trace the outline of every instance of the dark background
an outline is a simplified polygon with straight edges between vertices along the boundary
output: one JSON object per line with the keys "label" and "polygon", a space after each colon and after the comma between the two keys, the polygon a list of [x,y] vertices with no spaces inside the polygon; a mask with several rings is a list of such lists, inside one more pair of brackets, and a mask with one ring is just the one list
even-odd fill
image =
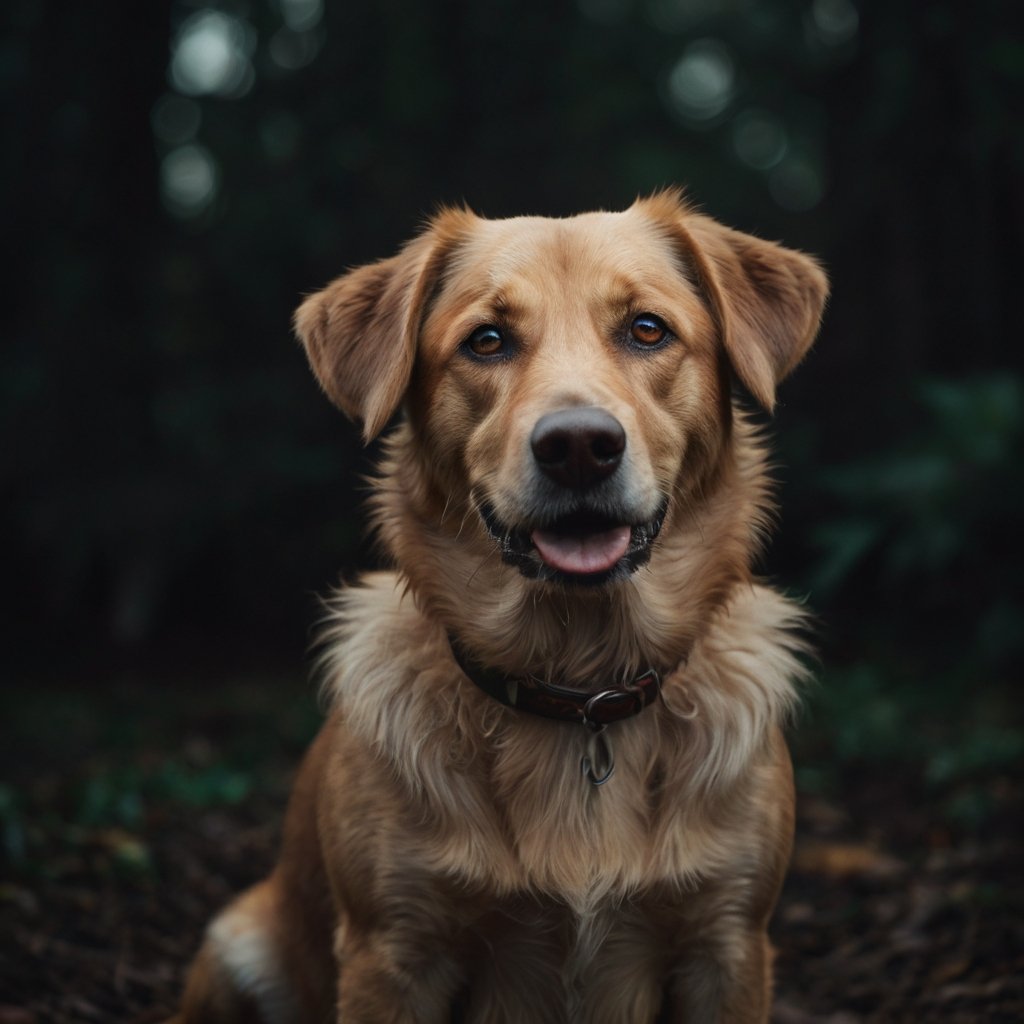
{"label": "dark background", "polygon": [[[1018,786],[1024,739],[1018,691],[1024,632],[1019,529],[1024,515],[1024,365],[1019,295],[1024,267],[1024,43],[1003,2],[855,3],[850,0],[494,0],[490,2],[255,0],[207,8],[180,0],[94,4],[7,0],[0,63],[6,141],[2,149],[5,270],[0,385],[6,783],[0,789],[6,853],[21,866],[46,844],[33,824],[58,807],[56,818],[143,830],[149,803],[182,794],[160,777],[182,737],[171,735],[162,767],[126,777],[118,766],[157,734],[136,725],[158,699],[168,724],[183,705],[247,673],[285,679],[280,700],[300,699],[317,595],[372,560],[363,531],[359,477],[372,465],[355,432],[321,396],[289,331],[298,299],[350,265],[389,255],[440,202],[465,202],[486,216],[625,208],[637,194],[679,183],[718,220],[821,255],[834,287],[818,346],[783,389],[775,425],[783,523],[763,570],[817,612],[821,668],[795,739],[801,789],[833,798],[882,773],[927,802],[944,835],[981,836],[1007,829],[1005,792]],[[231,798],[196,769],[182,786],[188,800]],[[72,758],[40,793],[28,781],[63,761]]]}
{"label": "dark background", "polygon": [[817,349],[783,390],[777,426],[784,525],[765,568],[820,614],[826,701],[852,702],[854,715],[887,720],[898,746],[923,727],[1008,726],[1024,635],[1017,532],[1022,518],[1022,334],[1017,293],[1024,264],[1024,38],[1010,30],[1005,4],[884,4],[654,0],[348,4],[290,0],[206,8],[182,2],[92,5],[12,0],[0,63],[9,128],[3,151],[6,267],[0,397],[3,502],[9,659],[71,667],[171,657],[188,638],[190,657],[243,644],[298,660],[321,593],[345,570],[367,564],[357,478],[370,465],[353,432],[319,394],[288,325],[298,298],[349,266],[390,254],[440,202],[466,202],[486,216],[624,208],[636,194],[679,182],[718,219],[821,255],[835,287]]}

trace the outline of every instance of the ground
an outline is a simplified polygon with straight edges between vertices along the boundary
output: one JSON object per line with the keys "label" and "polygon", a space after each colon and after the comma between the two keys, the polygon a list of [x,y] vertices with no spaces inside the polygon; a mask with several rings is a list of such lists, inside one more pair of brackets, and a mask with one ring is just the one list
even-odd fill
{"label": "ground", "polygon": [[[166,672],[142,684],[133,674],[74,688],[28,681],[4,694],[4,782],[0,787],[0,1024],[61,1024],[109,1021],[160,1022],[175,1006],[183,970],[212,911],[265,872],[272,861],[289,778],[318,717],[314,701],[302,680],[282,680],[279,673],[255,671],[215,685]],[[957,793],[923,785],[912,763],[845,765],[826,786],[815,785],[800,795],[798,833],[793,865],[771,929],[778,954],[774,1024],[939,1021],[950,1023],[1024,1021],[1024,844],[1020,832],[1023,785],[1002,773],[970,780],[970,799],[983,801],[987,812],[969,825],[950,825],[947,810]]]}

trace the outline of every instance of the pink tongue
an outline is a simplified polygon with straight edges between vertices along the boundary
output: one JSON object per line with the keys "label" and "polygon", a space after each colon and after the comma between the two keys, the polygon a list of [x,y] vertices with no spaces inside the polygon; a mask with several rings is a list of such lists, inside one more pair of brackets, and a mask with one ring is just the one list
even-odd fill
{"label": "pink tongue", "polygon": [[627,524],[606,531],[585,536],[571,536],[537,529],[532,533],[531,538],[544,562],[555,569],[574,574],[591,574],[609,570],[627,553],[632,529]]}

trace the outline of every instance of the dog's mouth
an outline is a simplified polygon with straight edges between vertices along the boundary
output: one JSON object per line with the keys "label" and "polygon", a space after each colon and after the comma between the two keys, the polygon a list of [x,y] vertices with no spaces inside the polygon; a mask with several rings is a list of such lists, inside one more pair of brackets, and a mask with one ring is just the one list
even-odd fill
{"label": "dog's mouth", "polygon": [[639,523],[624,522],[603,512],[582,507],[535,525],[512,527],[503,524],[489,503],[483,502],[480,507],[480,515],[489,533],[499,544],[503,560],[516,567],[529,578],[571,583],[596,584],[627,577],[649,560],[652,545],[660,530],[666,513],[667,502],[663,502],[652,519]]}

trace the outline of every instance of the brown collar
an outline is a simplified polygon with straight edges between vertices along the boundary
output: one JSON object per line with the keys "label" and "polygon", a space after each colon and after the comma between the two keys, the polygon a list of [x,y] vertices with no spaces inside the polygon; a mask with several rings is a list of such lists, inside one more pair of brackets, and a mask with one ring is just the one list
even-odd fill
{"label": "brown collar", "polygon": [[659,674],[650,668],[625,685],[611,686],[592,691],[582,691],[532,677],[516,678],[474,662],[466,653],[454,637],[449,634],[449,642],[456,662],[468,679],[490,697],[509,707],[552,719],[583,724],[596,731],[614,722],[637,715],[658,699],[661,689]]}

